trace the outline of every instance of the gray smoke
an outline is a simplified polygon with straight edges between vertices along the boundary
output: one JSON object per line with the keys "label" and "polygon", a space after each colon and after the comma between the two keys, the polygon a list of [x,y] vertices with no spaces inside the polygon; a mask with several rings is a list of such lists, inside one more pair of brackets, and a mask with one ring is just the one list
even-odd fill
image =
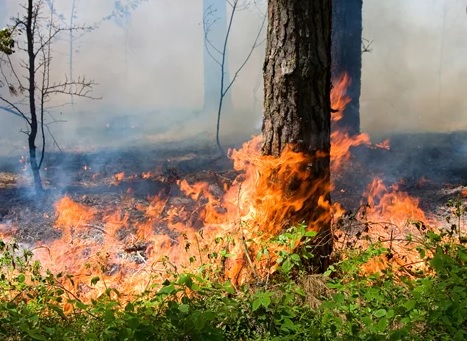
{"label": "gray smoke", "polygon": [[[203,0],[148,0],[118,19],[101,21],[114,10],[115,0],[77,0],[75,24],[101,24],[94,31],[80,36],[74,42],[73,76],[84,75],[100,84],[93,94],[103,100],[95,101],[75,99],[75,106],[67,105],[54,110],[56,117],[68,121],[51,127],[62,148],[111,146],[115,147],[143,142],[152,143],[195,137],[213,141],[215,130],[215,112],[203,112]],[[467,103],[464,92],[467,87],[467,66],[464,61],[467,53],[467,17],[464,0],[394,0],[390,1],[364,0],[364,37],[372,42],[372,52],[363,55],[361,130],[377,135],[398,132],[424,132],[461,130],[467,128]],[[232,89],[233,108],[224,114],[221,126],[224,138],[243,136],[259,131],[262,107],[262,66],[264,49],[263,45],[256,49],[247,65],[239,75]],[[251,6],[238,12],[234,22],[231,40],[228,48],[231,78],[248,53],[261,21],[261,14],[265,9],[265,0],[257,6],[251,1]],[[23,126],[21,121],[4,112],[0,112],[0,152],[8,154],[21,151],[25,143],[24,136],[19,133]],[[59,79],[69,72],[69,45],[66,34],[55,46],[53,75]],[[0,20],[4,26],[8,17],[18,14],[18,0],[2,0],[0,4]],[[55,0],[55,9],[69,23],[72,0]],[[68,102],[69,98],[59,98],[56,104]]]}
{"label": "gray smoke", "polygon": [[[99,83],[92,95],[103,98],[98,101],[74,98],[74,106],[66,105],[53,110],[55,118],[68,121],[52,126],[53,131],[62,148],[72,148],[108,146],[115,147],[143,142],[154,143],[196,137],[214,141],[216,112],[203,112],[203,56],[204,42],[202,1],[149,0],[140,2],[139,6],[122,16],[108,20],[102,20],[115,10],[115,3],[125,4],[133,1],[101,1],[76,0],[75,24],[92,25],[99,22],[98,27],[91,32],[83,34],[76,33],[73,49],[73,77],[83,75]],[[264,53],[264,43],[254,52],[232,87],[232,107],[224,113],[221,128],[226,141],[240,133],[247,138],[254,132],[261,115],[261,65]],[[241,6],[235,17],[228,48],[229,54],[229,70],[231,77],[248,54],[260,25],[265,3],[257,4],[253,1],[250,6]],[[0,141],[7,153],[22,147],[25,143],[25,137],[17,133],[23,128],[22,121],[0,111]],[[65,33],[54,46],[53,75],[57,80],[69,74],[69,37]],[[3,0],[2,5],[4,10],[0,25],[5,25],[8,18],[19,12],[19,0]],[[72,0],[55,0],[54,7],[56,12],[63,15],[64,22],[69,23]],[[66,97],[61,97],[52,105],[58,105],[71,101]]]}
{"label": "gray smoke", "polygon": [[467,102],[464,95],[467,84],[467,65],[464,60],[467,50],[467,23],[466,2],[462,0],[394,0],[390,1],[364,0],[364,37],[372,42],[372,53],[365,53],[363,59],[362,91],[361,106],[362,130],[372,133],[417,132],[442,132],[467,129]]}

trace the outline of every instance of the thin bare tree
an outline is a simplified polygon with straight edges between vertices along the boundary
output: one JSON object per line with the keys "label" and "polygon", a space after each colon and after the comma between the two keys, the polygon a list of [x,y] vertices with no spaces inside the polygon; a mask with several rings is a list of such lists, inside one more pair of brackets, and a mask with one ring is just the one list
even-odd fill
{"label": "thin bare tree", "polygon": [[[8,29],[14,42],[15,50],[13,54],[4,53],[0,53],[0,101],[5,105],[0,108],[6,112],[15,114],[23,119],[26,127],[22,132],[28,136],[29,161],[34,181],[34,187],[37,195],[43,193],[43,189],[40,170],[44,160],[46,147],[46,133],[49,123],[56,122],[48,108],[51,101],[57,96],[61,95],[82,97],[94,99],[91,95],[95,82],[87,79],[83,76],[76,79],[72,79],[65,76],[64,80],[54,81],[51,76],[53,62],[52,49],[53,43],[62,32],[73,30],[89,31],[88,27],[80,26],[66,27],[60,26],[53,11],[47,11],[43,0],[29,0],[21,7],[24,12],[12,20],[12,24]],[[36,141],[39,137],[41,148],[37,150]],[[45,115],[48,115],[48,122]]]}
{"label": "thin bare tree", "polygon": [[[228,66],[227,62],[228,50],[228,46],[235,17],[238,11],[247,8],[250,4],[240,4],[240,0],[225,0],[231,7],[225,36],[221,47],[216,46],[210,39],[209,35],[211,31],[211,27],[217,18],[211,18],[215,12],[211,9],[206,10],[204,14],[203,23],[205,35],[205,48],[209,55],[220,68],[219,99],[217,109],[216,138],[217,147],[222,155],[224,152],[220,140],[220,125],[222,112],[226,96],[242,70],[250,59],[255,49],[265,41],[261,39],[266,22],[266,14],[262,13],[262,20],[253,42],[246,56],[243,61],[234,73],[231,80],[227,77],[228,73]],[[257,6],[257,1],[252,2]]]}

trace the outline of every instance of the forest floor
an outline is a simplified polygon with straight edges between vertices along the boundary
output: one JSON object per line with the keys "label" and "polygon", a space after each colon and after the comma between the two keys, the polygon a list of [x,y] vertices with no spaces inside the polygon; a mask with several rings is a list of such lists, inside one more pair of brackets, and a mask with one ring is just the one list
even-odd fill
{"label": "forest floor", "polygon": [[[238,175],[231,160],[219,157],[217,146],[191,140],[176,144],[170,143],[114,149],[67,152],[48,154],[43,169],[43,177],[48,193],[42,200],[36,201],[31,193],[31,182],[27,171],[22,170],[17,158],[4,158],[0,160],[0,234],[11,234],[13,228],[15,238],[29,246],[38,241],[46,242],[59,237],[61,232],[53,227],[56,219],[54,203],[66,194],[76,202],[102,210],[109,207],[117,207],[130,214],[132,219],[142,220],[141,211],[134,207],[149,206],[152,196],[161,195],[168,199],[167,206],[191,204],[180,190],[176,180],[184,179],[191,184],[200,181],[208,181],[210,191],[219,198],[224,192],[225,184],[229,185]],[[427,215],[441,221],[452,212],[447,205],[449,200],[461,199],[466,204],[467,174],[467,132],[445,134],[403,134],[390,136],[391,150],[369,148],[362,146],[352,149],[352,157],[342,170],[333,175],[334,188],[332,198],[348,210],[355,210],[365,202],[364,191],[374,177],[381,178],[388,185],[397,184],[399,190],[419,199],[420,206]],[[241,147],[240,143],[230,147]]]}

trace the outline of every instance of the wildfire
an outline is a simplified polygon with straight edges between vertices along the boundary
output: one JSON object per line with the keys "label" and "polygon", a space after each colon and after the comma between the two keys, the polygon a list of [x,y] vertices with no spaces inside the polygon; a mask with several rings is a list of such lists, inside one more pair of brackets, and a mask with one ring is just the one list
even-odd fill
{"label": "wildfire", "polygon": [[[350,150],[351,148],[363,145],[388,150],[390,149],[390,144],[389,140],[385,140],[378,144],[372,145],[369,135],[365,133],[351,135],[344,129],[341,128],[335,129],[331,132],[331,154],[332,170],[334,173],[340,171],[343,165],[349,161],[351,155]],[[346,95],[346,89],[350,86],[351,81],[348,75],[345,72],[341,77],[333,82],[333,87],[331,93],[331,105],[332,111],[331,116],[331,120],[334,125],[344,117],[344,111],[347,105],[351,102],[351,98]]]}
{"label": "wildfire", "polygon": [[[325,184],[317,181],[311,189],[306,179],[310,174],[301,166],[308,161],[307,156],[286,149],[279,158],[260,155],[260,137],[255,137],[240,149],[230,151],[235,170],[241,173],[231,184],[222,184],[223,194],[217,193],[208,182],[189,183],[186,179],[175,182],[187,198],[187,202],[174,202],[164,193],[152,197],[145,205],[130,197],[132,211],[116,207],[106,207],[100,210],[74,201],[66,195],[55,204],[56,216],[55,227],[63,232],[61,238],[47,244],[47,248],[37,248],[34,255],[45,267],[57,272],[64,271],[75,274],[74,284],[68,284],[70,290],[84,298],[100,295],[110,285],[129,295],[143,290],[154,278],[154,274],[162,273],[167,262],[193,272],[201,266],[209,271],[209,267],[224,270],[221,274],[212,273],[239,284],[254,275],[263,276],[274,270],[274,250],[269,250],[269,259],[254,257],[268,240],[280,232],[291,213],[300,210],[310,197]],[[407,219],[426,219],[423,213],[418,207],[418,202],[406,194],[398,192],[397,186],[386,187],[381,180],[375,179],[365,194],[370,207],[366,214],[374,221],[388,221],[399,229],[401,235]],[[350,159],[350,149],[354,146],[371,144],[369,136],[364,134],[353,136],[341,131],[334,131],[331,136],[332,145],[331,150],[332,171],[337,172]],[[345,74],[335,85],[331,94],[334,121],[339,121],[350,98],[344,93],[351,80]],[[309,222],[308,229],[316,229],[321,222],[341,217],[345,213],[337,204],[331,208],[332,216],[327,213],[315,221]],[[315,209],[326,208],[323,212],[329,212],[330,204],[325,197],[321,197]],[[114,185],[130,179],[122,172],[114,175]],[[99,276],[102,280],[90,288],[91,277]],[[149,179],[153,176],[149,173],[141,173],[141,178]],[[388,141],[377,147],[389,149]],[[290,183],[294,183],[294,191],[289,190]]]}
{"label": "wildfire", "polygon": [[419,200],[410,196],[406,193],[399,190],[398,183],[387,187],[380,178],[375,178],[367,187],[363,195],[365,199],[361,201],[360,219],[356,221],[354,219],[346,220],[345,214],[340,216],[340,230],[335,231],[337,237],[336,249],[343,249],[350,246],[357,249],[367,249],[370,244],[379,242],[390,251],[389,256],[381,256],[372,259],[360,270],[365,273],[380,272],[388,267],[410,273],[413,268],[423,268],[425,263],[421,261],[417,248],[417,242],[422,239],[420,226],[425,230],[429,228],[424,225],[428,220],[424,212],[419,208]]}
{"label": "wildfire", "polygon": [[[350,136],[347,131],[334,129],[331,134],[331,159],[333,172],[339,171],[344,164],[348,161],[351,155],[350,152],[350,148],[361,145],[369,145],[371,144],[369,136],[366,134],[359,134],[352,136]],[[339,79],[334,81],[331,93],[331,107],[333,111],[331,114],[332,123],[334,124],[342,119],[344,115],[344,111],[346,107],[351,101],[350,97],[346,95],[346,90],[351,82],[350,78],[346,73]]]}

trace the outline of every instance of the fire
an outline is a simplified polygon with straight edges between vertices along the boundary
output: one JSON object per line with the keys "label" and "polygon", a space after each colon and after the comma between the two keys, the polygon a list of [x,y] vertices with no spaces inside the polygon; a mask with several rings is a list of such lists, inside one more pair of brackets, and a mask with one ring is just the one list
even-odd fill
{"label": "fire", "polygon": [[57,218],[55,222],[55,227],[68,227],[72,226],[77,227],[81,227],[85,224],[89,223],[93,219],[95,214],[95,210],[74,202],[68,195],[59,200],[55,204],[56,216]]}
{"label": "fire", "polygon": [[[344,129],[338,128],[340,129],[334,129],[331,133],[331,159],[332,171],[335,173],[340,171],[345,164],[349,161],[351,156],[350,149],[353,147],[364,145],[370,147],[379,148],[389,150],[390,148],[390,144],[389,140],[385,140],[378,144],[372,145],[369,135],[365,133],[351,135]],[[338,79],[333,81],[333,87],[331,93],[331,106],[332,110],[331,117],[332,124],[334,125],[343,118],[346,106],[351,102],[351,98],[346,94],[346,90],[351,83],[350,77],[345,73]]]}
{"label": "fire", "polygon": [[9,225],[11,224],[1,224],[0,222],[0,240],[7,241],[9,241],[10,240],[12,236],[14,236],[17,231],[17,229],[11,226]]}
{"label": "fire", "polygon": [[[311,189],[307,180],[309,173],[302,165],[310,162],[308,156],[286,148],[280,158],[260,155],[261,138],[257,135],[237,150],[229,151],[235,170],[241,174],[231,183],[224,183],[220,185],[224,192],[218,194],[207,181],[190,183],[186,180],[176,180],[177,185],[186,198],[178,202],[171,201],[169,196],[162,192],[142,203],[129,195],[131,191],[125,197],[131,210],[115,207],[96,208],[75,202],[67,195],[55,203],[56,216],[55,227],[62,231],[62,237],[35,250],[35,256],[44,266],[55,272],[65,271],[75,275],[74,284],[67,283],[67,288],[83,298],[91,298],[103,293],[106,287],[114,287],[128,295],[139,292],[154,280],[154,273],[163,281],[164,267],[168,264],[193,272],[202,267],[214,276],[230,280],[234,283],[242,283],[253,276],[265,276],[274,271],[274,246],[269,246],[270,259],[256,258],[259,250],[274,236],[283,230],[291,214],[301,209],[313,194],[327,185],[316,180]],[[365,195],[369,204],[367,215],[372,221],[388,221],[398,228],[398,233],[403,234],[407,219],[426,219],[423,213],[418,207],[418,202],[406,194],[398,192],[397,186],[386,187],[381,180],[375,179],[370,185]],[[332,171],[337,172],[350,158],[350,150],[353,146],[370,145],[369,135],[363,134],[353,136],[341,131],[334,131],[331,136],[332,145],[331,150]],[[343,112],[350,99],[344,93],[351,80],[345,74],[335,85],[331,94],[333,112],[332,119],[336,122],[342,118]],[[308,229],[317,230],[320,223],[343,217],[344,211],[338,204],[332,205],[325,197],[321,197],[315,209],[333,213],[325,213],[315,221],[308,222]],[[114,185],[136,178],[121,172],[113,175]],[[149,179],[154,176],[149,172],[139,173],[141,178]],[[371,234],[378,232],[386,238],[392,237],[383,230],[367,232]],[[91,279],[98,275],[102,280],[91,286]],[[387,149],[390,143],[384,142],[377,147]],[[294,191],[290,190],[290,183],[294,183]],[[332,188],[325,188],[325,192],[330,192]]]}
{"label": "fire", "polygon": [[153,176],[151,172],[142,172],[141,175],[142,178],[145,179],[149,179]]}
{"label": "fire", "polygon": [[419,200],[411,197],[407,193],[398,191],[398,185],[394,184],[389,188],[386,187],[381,179],[374,179],[372,183],[368,186],[368,191],[363,195],[368,198],[368,203],[371,208],[369,214],[370,219],[377,221],[388,221],[398,227],[404,226],[408,220],[426,221],[425,213],[419,208]]}
{"label": "fire", "polygon": [[115,173],[115,177],[114,175],[116,181],[119,182],[123,181],[125,176],[125,172],[120,172],[116,174]]}
{"label": "fire", "polygon": [[424,266],[417,251],[416,241],[412,241],[406,238],[411,235],[417,239],[421,239],[419,227],[423,225],[428,220],[425,214],[420,208],[418,199],[410,197],[407,193],[399,191],[399,185],[386,186],[381,179],[376,178],[368,185],[367,189],[363,195],[365,199],[361,203],[361,214],[362,218],[357,224],[353,221],[344,224],[337,234],[339,238],[336,246],[339,250],[353,244],[353,248],[366,249],[371,243],[379,242],[390,251],[390,257],[382,256],[372,259],[363,267],[362,272],[367,273],[380,272],[389,266],[395,269],[407,269]]}
{"label": "fire", "polygon": [[381,149],[390,150],[390,141],[387,139],[377,144],[375,144],[376,147]]}
{"label": "fire", "polygon": [[[414,225],[409,224],[410,221],[419,221],[423,222],[427,220],[425,214],[419,207],[418,199],[410,197],[407,193],[399,191],[397,183],[387,187],[381,179],[375,178],[368,186],[363,196],[367,201],[361,203],[364,208],[364,229],[357,232],[358,237],[347,235],[354,233],[352,225],[345,227],[348,231],[335,231],[337,236],[341,236],[336,243],[336,248],[343,248],[347,246],[350,238],[355,248],[366,248],[372,242],[380,241],[385,246],[389,248],[393,254],[390,261],[381,257],[368,263],[363,271],[370,272],[380,271],[390,265],[403,266],[408,263],[417,263],[420,259],[413,243],[409,243],[405,240],[407,235],[419,233]],[[390,151],[390,140],[386,140],[372,146],[369,135],[363,133],[351,136],[344,130],[335,128],[331,135],[331,164],[334,174],[339,173],[345,165],[349,162],[351,155],[350,151],[352,147],[363,145],[372,148],[378,148]],[[333,82],[334,86],[331,93],[331,106],[333,110],[331,118],[334,124],[343,118],[343,114],[347,105],[351,100],[346,94],[346,90],[351,81],[346,73],[342,77]],[[338,219],[344,216],[344,210],[334,204],[334,218]]]}
{"label": "fire", "polygon": [[[347,131],[334,129],[331,133],[331,157],[332,171],[335,172],[339,171],[344,164],[350,159],[350,148],[361,145],[369,145],[371,144],[369,136],[366,134],[358,134],[354,136],[350,136]],[[334,125],[343,118],[345,108],[351,101],[350,97],[346,95],[346,90],[351,82],[350,77],[345,73],[340,79],[333,81],[333,87],[331,93],[331,107],[333,112],[331,114],[331,120]]]}
{"label": "fire", "polygon": [[[260,138],[256,137],[241,148],[230,152],[236,170],[243,173],[230,185],[221,187],[226,191],[223,195],[215,195],[207,182],[189,183],[185,180],[176,181],[180,190],[189,200],[183,205],[174,204],[162,193],[150,199],[147,204],[143,204],[130,197],[126,199],[144,218],[136,220],[131,214],[116,207],[106,207],[103,211],[75,202],[67,195],[56,203],[56,227],[62,230],[62,237],[48,244],[47,251],[38,248],[35,256],[47,267],[56,272],[65,270],[77,274],[73,291],[78,292],[85,297],[94,297],[105,289],[105,285],[99,283],[88,289],[91,278],[99,275],[103,283],[108,283],[129,294],[142,290],[146,286],[154,267],[166,257],[172,263],[191,271],[210,264],[214,268],[224,268],[224,278],[236,283],[245,281],[254,273],[261,276],[273,271],[274,260],[261,260],[249,265],[248,259],[257,254],[262,245],[284,228],[284,222],[291,213],[301,209],[305,202],[323,184],[317,183],[310,189],[304,180],[309,174],[302,166],[309,159],[303,154],[294,152],[290,149],[285,150],[280,158],[260,155]],[[317,205],[328,208],[330,204],[322,197]],[[316,229],[320,222],[310,222],[309,228]],[[116,179],[123,181],[128,180],[122,172]],[[293,192],[288,187],[292,181],[297,185]],[[324,216],[320,219],[329,221],[331,216]],[[86,267],[87,262],[95,265]],[[81,290],[85,283],[87,290]]]}

